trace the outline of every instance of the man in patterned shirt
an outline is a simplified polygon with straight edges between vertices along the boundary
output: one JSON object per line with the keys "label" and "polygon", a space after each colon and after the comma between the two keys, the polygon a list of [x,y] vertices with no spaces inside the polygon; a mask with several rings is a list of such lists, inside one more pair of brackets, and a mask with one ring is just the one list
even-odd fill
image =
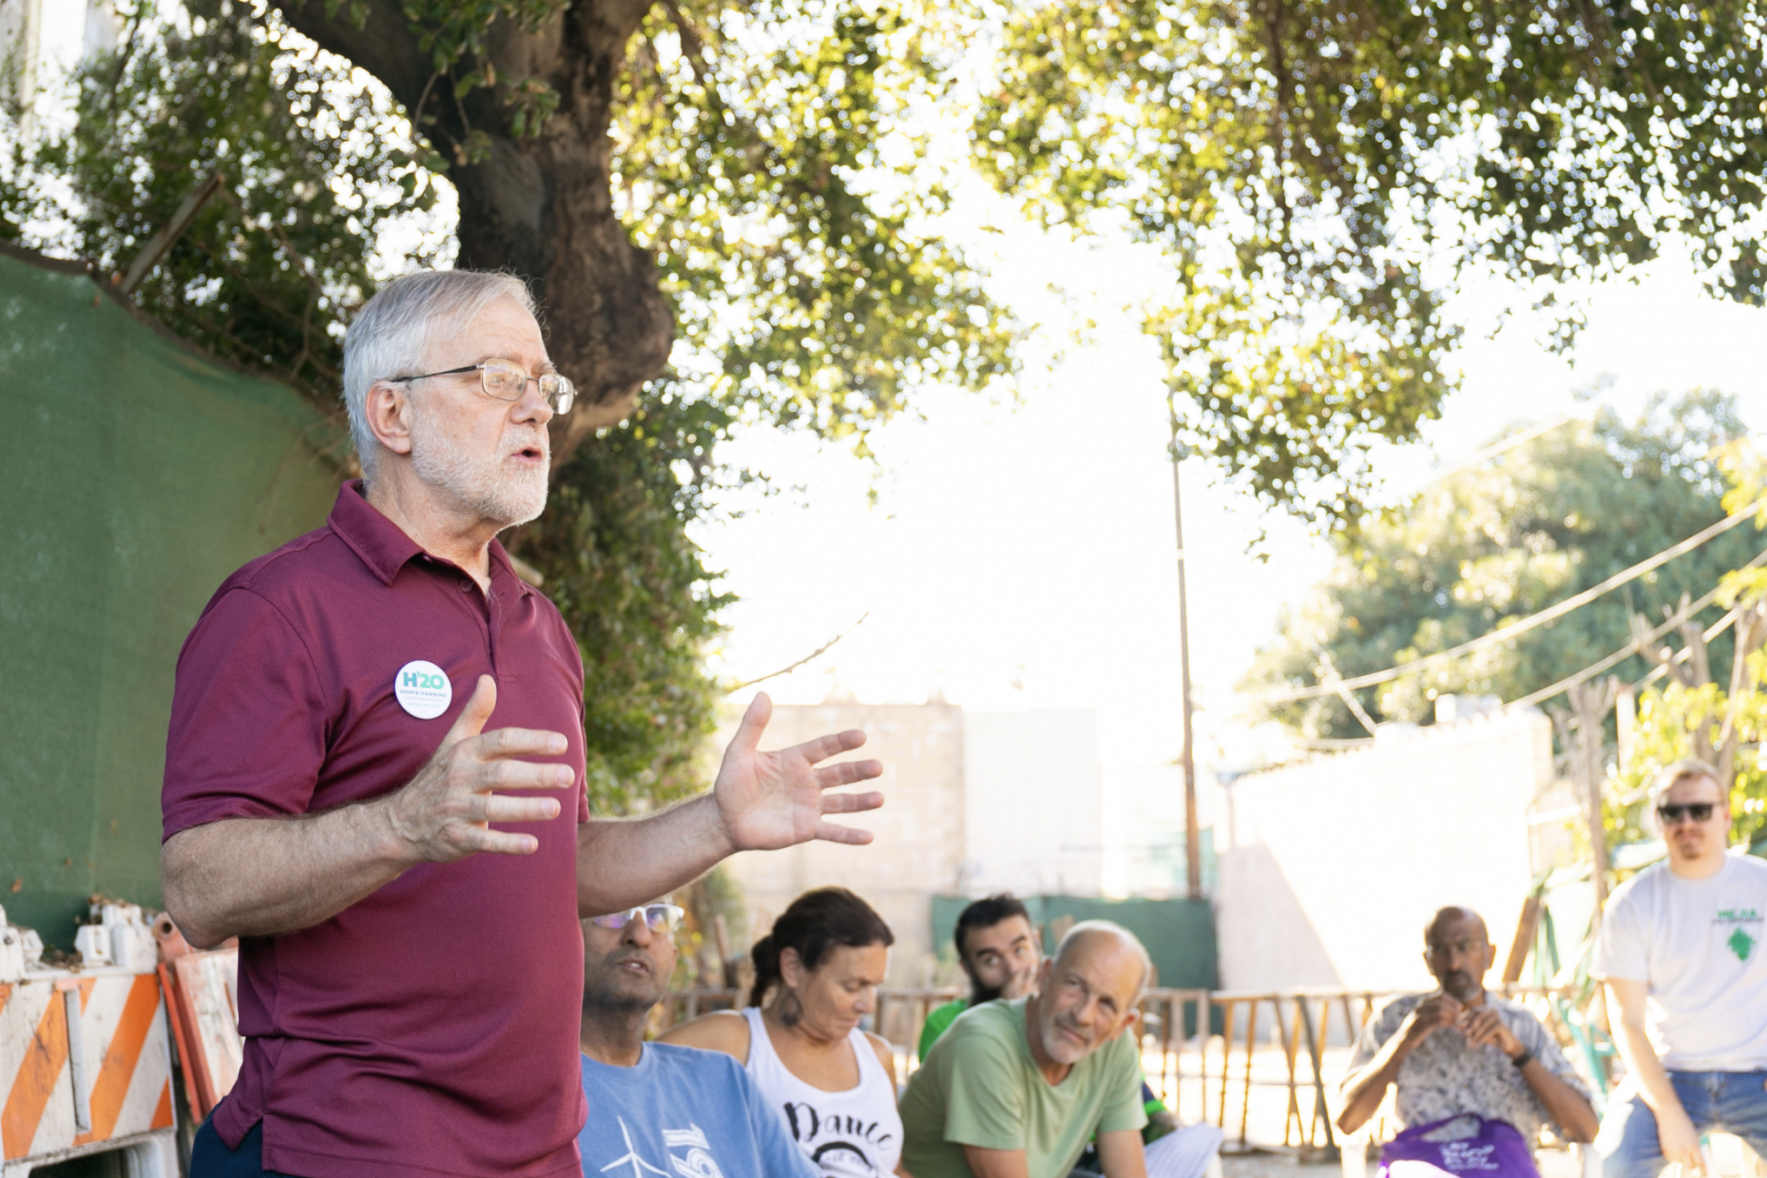
{"label": "man in patterned shirt", "polygon": [[1546,1028],[1526,1008],[1484,991],[1482,980],[1496,956],[1481,916],[1467,909],[1452,907],[1440,910],[1425,929],[1425,964],[1440,986],[1435,992],[1398,997],[1385,1004],[1364,1027],[1342,1087],[1345,1103],[1336,1124],[1345,1132],[1354,1132],[1376,1112],[1389,1085],[1397,1083],[1397,1116],[1408,1127],[1470,1114],[1510,1123],[1533,1148],[1543,1124],[1551,1123],[1560,1136],[1586,1144],[1594,1138],[1598,1123],[1584,1082],[1575,1073]]}

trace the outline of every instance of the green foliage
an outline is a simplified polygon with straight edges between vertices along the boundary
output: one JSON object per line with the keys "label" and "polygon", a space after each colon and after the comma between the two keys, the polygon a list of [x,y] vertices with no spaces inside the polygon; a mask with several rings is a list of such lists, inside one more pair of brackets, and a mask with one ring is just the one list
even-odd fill
{"label": "green foliage", "polygon": [[139,305],[177,333],[227,359],[278,374],[330,409],[336,406],[344,320],[374,290],[373,255],[380,233],[397,219],[431,209],[436,193],[401,120],[384,93],[353,78],[347,62],[284,45],[288,33],[274,13],[262,8],[244,22],[221,0],[191,0],[187,20],[174,23],[148,0],[117,8],[126,30],[120,49],[89,64],[80,78],[73,126],[31,140],[13,131],[14,177],[6,211],[10,236],[38,249],[92,260],[102,272],[120,273],[210,173],[221,170],[226,182],[135,294]]}
{"label": "green foliage", "polygon": [[[696,762],[719,693],[699,661],[724,603],[686,529],[715,509],[718,488],[747,475],[720,470],[712,452],[736,421],[761,417],[857,440],[929,381],[980,385],[1010,370],[1011,331],[955,255],[924,227],[943,195],[907,183],[913,143],[890,136],[905,83],[893,58],[906,34],[901,19],[784,7],[713,15],[710,40],[660,14],[647,28],[621,92],[624,208],[636,236],[661,252],[665,279],[682,315],[684,373],[655,385],[633,419],[587,442],[557,474],[552,504],[542,522],[508,539],[513,550],[539,568],[584,651],[591,795],[599,811],[634,812],[703,788],[706,768]],[[73,129],[28,140],[12,122],[14,169],[0,191],[0,212],[23,243],[120,270],[201,179],[219,167],[229,180],[138,293],[139,304],[178,333],[227,357],[278,373],[334,408],[344,322],[384,274],[434,260],[376,255],[387,231],[434,204],[436,155],[400,118],[381,89],[291,32],[273,10],[205,0],[163,15],[125,6],[126,47],[86,69]],[[483,37],[494,17],[513,15],[538,28],[557,5],[410,5],[406,17],[428,29],[441,98],[467,82],[507,88],[514,134],[537,133],[557,101],[549,86],[498,78],[483,60]],[[740,27],[746,42],[725,41],[722,19]]]}
{"label": "green foliage", "polygon": [[716,487],[711,448],[730,421],[726,409],[669,384],[653,393],[627,421],[582,445],[559,474],[545,515],[508,537],[508,546],[546,576],[544,588],[579,641],[585,668],[585,706],[590,802],[596,813],[632,813],[689,795],[704,788],[703,743],[713,726],[713,709],[722,692],[701,668],[702,647],[720,631],[716,612],[732,599],[709,588],[714,575],[686,533],[686,523],[705,514]]}
{"label": "green foliage", "polygon": [[[460,101],[477,89],[498,87],[500,79],[488,53],[487,39],[498,19],[507,20],[529,34],[538,33],[568,6],[568,0],[404,0],[403,14],[417,35],[418,48],[428,56],[432,71],[413,116],[428,135],[443,133],[443,127],[432,111],[431,101],[453,104],[467,132],[452,148],[457,164],[480,164],[491,158],[490,140],[485,128],[473,128]],[[509,131],[517,138],[536,136],[559,104],[559,95],[547,79],[530,75],[505,79],[504,104],[509,110]],[[358,28],[366,21],[367,5],[352,13]],[[327,0],[327,16],[336,15],[339,0]]]}
{"label": "green foliage", "polygon": [[883,5],[856,7],[819,0],[769,0],[740,6],[709,6],[695,26],[673,6],[654,9],[642,30],[620,92],[615,186],[636,241],[654,251],[677,307],[679,336],[697,356],[685,368],[725,398],[787,425],[807,427],[826,437],[854,436],[861,454],[868,429],[906,407],[910,390],[930,383],[984,386],[1013,372],[1014,327],[951,248],[928,228],[928,218],[944,210],[947,193],[921,173],[924,139],[903,128],[915,103],[932,98],[916,68],[922,34],[907,10]]}
{"label": "green foliage", "polygon": [[[1739,685],[1715,666],[1711,674],[1722,681],[1689,685],[1676,681],[1640,693],[1627,762],[1604,793],[1603,820],[1610,842],[1628,842],[1650,837],[1646,792],[1656,771],[1680,759],[1703,756],[1696,737],[1703,736],[1706,746],[1721,749],[1729,735],[1736,739],[1730,786],[1733,841],[1752,843],[1767,834],[1767,767],[1762,760],[1759,743],[1767,736],[1767,650],[1758,649],[1747,655],[1744,679]],[[1767,500],[1767,461],[1747,442],[1740,439],[1719,450],[1719,464],[1732,484],[1723,501],[1727,511],[1738,515]],[[1717,604],[1727,610],[1746,611],[1767,601],[1767,570],[1758,567],[1733,570],[1722,579]]]}
{"label": "green foliage", "polygon": [[[1644,689],[1637,700],[1637,723],[1626,770],[1617,774],[1604,791],[1603,820],[1610,846],[1657,837],[1648,822],[1646,791],[1656,770],[1693,754],[1691,733],[1702,725],[1714,738],[1721,729],[1731,703],[1725,689],[1710,683],[1691,688],[1672,682],[1665,687]],[[1758,743],[1767,732],[1767,696],[1756,687],[1737,702],[1735,721],[1744,742],[1737,750],[1731,789],[1732,839],[1751,843],[1767,833],[1767,770],[1762,766]],[[1758,685],[1767,670],[1767,657],[1758,652],[1750,656],[1754,682]]]}
{"label": "green foliage", "polygon": [[[978,11],[978,28],[1002,24],[1000,55],[973,130],[977,165],[1036,218],[1081,232],[1120,226],[1170,255],[1175,286],[1148,321],[1163,343],[1192,448],[1212,456],[1269,502],[1293,504],[1323,520],[1346,523],[1369,476],[1362,449],[1369,437],[1410,438],[1449,387],[1441,366],[1458,333],[1440,309],[1462,271],[1493,271],[1522,282],[1599,279],[1654,256],[1675,233],[1693,242],[1713,290],[1755,304],[1764,294],[1758,223],[1767,159],[1761,13],[1752,5],[1405,2],[1318,0],[1271,4],[1231,0],[1039,0]],[[1568,342],[1577,322],[1574,308],[1559,316],[1559,342]]]}
{"label": "green foliage", "polygon": [[[1337,565],[1306,602],[1281,617],[1276,642],[1260,651],[1244,687],[1249,691],[1315,684],[1322,652],[1346,679],[1456,646],[1581,591],[1724,518],[1724,481],[1714,450],[1745,432],[1731,397],[1698,391],[1674,400],[1657,398],[1639,421],[1626,424],[1604,409],[1591,425],[1568,425],[1548,432],[1472,469],[1457,472],[1430,486],[1412,502],[1370,519],[1360,531],[1337,535]],[[1656,623],[1684,594],[1699,597],[1760,550],[1763,540],[1746,525],[1726,533],[1627,586],[1515,640],[1442,667],[1356,693],[1374,719],[1430,722],[1438,693],[1492,694],[1508,700],[1528,695],[1628,644],[1627,605]],[[1360,737],[1367,734],[1340,699],[1329,697],[1269,706],[1264,713],[1308,738]],[[1713,675],[1728,677],[1730,639],[1713,641]],[[1615,668],[1622,678],[1638,678],[1651,668],[1636,655]],[[1707,626],[1723,614],[1715,604],[1698,617]]]}

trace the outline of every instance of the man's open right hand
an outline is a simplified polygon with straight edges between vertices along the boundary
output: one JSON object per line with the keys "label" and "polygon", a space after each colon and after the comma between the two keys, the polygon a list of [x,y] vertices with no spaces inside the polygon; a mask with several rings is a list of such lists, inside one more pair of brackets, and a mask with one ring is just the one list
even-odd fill
{"label": "man's open right hand", "polygon": [[1697,1171],[1704,1172],[1705,1168],[1698,1132],[1684,1110],[1678,1106],[1673,1108],[1655,1111],[1661,1153],[1667,1162],[1680,1165],[1684,1175]]}
{"label": "man's open right hand", "polygon": [[575,783],[575,771],[565,765],[527,761],[519,758],[562,755],[569,745],[562,733],[516,728],[481,731],[496,706],[496,685],[490,676],[482,675],[464,709],[428,763],[406,786],[385,798],[385,814],[403,855],[415,861],[450,862],[478,852],[528,855],[539,848],[534,835],[492,830],[489,823],[545,822],[561,813],[559,799],[509,796],[494,791],[518,789],[566,789]]}

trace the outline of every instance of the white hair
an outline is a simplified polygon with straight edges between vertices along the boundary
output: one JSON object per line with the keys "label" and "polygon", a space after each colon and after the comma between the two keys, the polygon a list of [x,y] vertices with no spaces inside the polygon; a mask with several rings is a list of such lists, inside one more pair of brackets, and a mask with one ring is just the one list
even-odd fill
{"label": "white hair", "polygon": [[1061,939],[1054,953],[1054,965],[1057,969],[1081,939],[1093,934],[1108,933],[1133,950],[1139,958],[1142,969],[1140,979],[1136,988],[1133,1004],[1138,1004],[1146,991],[1152,972],[1151,960],[1144,946],[1135,935],[1126,928],[1114,922],[1100,919],[1079,922],[1073,925]]}
{"label": "white hair", "polygon": [[426,372],[437,339],[464,331],[488,306],[500,299],[512,299],[537,318],[535,301],[523,280],[507,273],[465,270],[430,270],[404,275],[389,282],[363,306],[349,328],[344,341],[343,393],[352,439],[366,480],[373,481],[380,445],[367,422],[366,394],[376,382]]}

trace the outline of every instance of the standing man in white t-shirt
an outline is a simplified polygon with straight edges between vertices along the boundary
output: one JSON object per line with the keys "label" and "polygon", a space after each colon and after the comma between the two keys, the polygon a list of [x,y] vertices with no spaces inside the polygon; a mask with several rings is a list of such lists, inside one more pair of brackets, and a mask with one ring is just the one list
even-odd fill
{"label": "standing man in white t-shirt", "polygon": [[1603,915],[1590,972],[1606,984],[1615,1042],[1629,1074],[1610,1102],[1596,1142],[1607,1178],[1654,1178],[1669,1162],[1701,1170],[1700,1134],[1719,1130],[1744,1138],[1758,1153],[1767,1154],[1767,944],[1767,862],[1727,852],[1731,819],[1727,795],[1713,766],[1685,760],[1663,770],[1649,793],[1667,845],[1668,861],[1652,866],[1616,890]]}

